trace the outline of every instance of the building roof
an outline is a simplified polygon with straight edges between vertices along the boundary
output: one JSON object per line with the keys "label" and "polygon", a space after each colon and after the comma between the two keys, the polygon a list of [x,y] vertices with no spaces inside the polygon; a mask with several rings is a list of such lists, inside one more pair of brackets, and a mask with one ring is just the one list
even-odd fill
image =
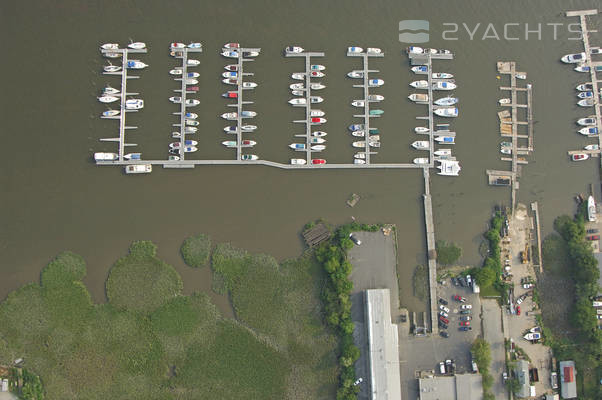
{"label": "building roof", "polygon": [[371,395],[373,400],[380,400],[401,399],[400,370],[399,365],[398,334],[397,325],[391,323],[390,300],[390,294],[389,289],[371,289],[366,291],[366,316],[368,332],[369,360],[371,379]]}
{"label": "building roof", "polygon": [[574,361],[561,361],[559,365],[560,367],[560,377],[561,397],[564,399],[571,399],[577,397],[577,390],[575,378],[576,373]]}
{"label": "building roof", "polygon": [[419,379],[419,395],[420,400],[483,400],[482,377],[480,374],[460,374],[453,376],[434,376]]}
{"label": "building roof", "polygon": [[529,363],[525,360],[518,360],[516,364],[515,373],[516,376],[520,385],[519,390],[515,393],[517,397],[525,398],[530,397],[530,388],[529,367]]}

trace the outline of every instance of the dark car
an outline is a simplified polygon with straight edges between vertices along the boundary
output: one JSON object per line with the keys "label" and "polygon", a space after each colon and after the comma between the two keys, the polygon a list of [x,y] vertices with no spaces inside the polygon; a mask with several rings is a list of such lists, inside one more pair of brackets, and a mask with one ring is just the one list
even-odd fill
{"label": "dark car", "polygon": [[472,310],[468,309],[466,310],[462,310],[461,309],[460,314],[471,314]]}
{"label": "dark car", "polygon": [[441,321],[439,321],[439,327],[442,329],[448,329],[448,325],[444,323]]}
{"label": "dark car", "polygon": [[587,232],[589,234],[595,233],[599,233],[599,230],[597,229],[588,229]]}
{"label": "dark car", "polygon": [[459,278],[458,276],[458,280],[460,284],[460,286],[465,287],[467,286],[467,283],[464,277],[460,276]]}
{"label": "dark car", "polygon": [[444,323],[447,324],[449,324],[449,320],[447,318],[440,316],[439,315],[439,320]]}
{"label": "dark car", "polygon": [[441,298],[439,299],[439,303],[444,305],[448,305],[448,301],[445,300]]}
{"label": "dark car", "polygon": [[462,326],[458,328],[461,331],[471,331],[472,329],[472,327],[468,326]]}
{"label": "dark car", "polygon": [[449,338],[449,335],[447,331],[440,331],[439,333],[441,337],[448,338]]}
{"label": "dark car", "polygon": [[461,321],[470,321],[472,318],[469,316],[460,316],[459,319]]}
{"label": "dark car", "polygon": [[454,277],[453,278],[452,276],[451,281],[454,286],[458,286],[459,284],[458,280]]}

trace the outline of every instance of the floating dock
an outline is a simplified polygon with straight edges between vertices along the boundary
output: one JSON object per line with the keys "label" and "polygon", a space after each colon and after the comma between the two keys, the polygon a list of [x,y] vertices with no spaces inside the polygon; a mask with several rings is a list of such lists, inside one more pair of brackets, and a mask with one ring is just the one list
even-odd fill
{"label": "floating dock", "polygon": [[112,117],[104,117],[108,119],[119,119],[119,137],[115,138],[101,139],[101,141],[118,141],[118,162],[128,161],[124,159],[125,146],[135,146],[135,144],[130,144],[125,142],[125,133],[126,129],[135,129],[136,127],[130,126],[126,126],[126,116],[127,112],[135,112],[139,110],[126,110],[126,105],[127,95],[131,94],[127,92],[127,79],[137,79],[139,76],[128,74],[127,62],[129,61],[128,56],[130,53],[135,54],[143,54],[147,53],[147,49],[132,49],[128,48],[110,49],[101,49],[101,53],[105,56],[108,54],[121,54],[122,64],[121,71],[113,72],[103,72],[104,75],[117,75],[121,76],[120,107],[120,112],[118,116]]}
{"label": "floating dock", "polygon": [[[568,154],[572,155],[576,153],[585,153],[591,155],[599,155],[602,144],[602,116],[600,98],[600,84],[602,80],[598,80],[596,66],[601,66],[602,62],[596,62],[592,60],[591,51],[592,47],[589,40],[589,33],[597,33],[597,31],[588,29],[586,16],[592,16],[600,14],[597,9],[588,9],[590,10],[570,11],[565,12],[567,17],[579,17],[581,29],[581,38],[582,38],[585,56],[585,62],[579,65],[588,66],[589,69],[590,82],[592,86],[593,98],[593,106],[595,114],[596,122],[595,126],[598,132],[597,137],[598,138],[599,150],[593,151],[580,150],[578,151],[569,151]],[[600,160],[602,167],[602,157]]]}
{"label": "floating dock", "polygon": [[305,108],[306,118],[302,121],[293,121],[295,122],[300,122],[305,124],[305,132],[306,144],[305,148],[306,158],[306,162],[305,166],[312,166],[312,152],[317,152],[311,149],[312,144],[311,141],[312,136],[311,107],[311,71],[311,57],[324,57],[326,53],[320,52],[311,52],[291,53],[285,52],[285,57],[303,57],[305,60],[305,79],[304,83],[305,87],[305,95],[306,101]]}
{"label": "floating dock", "polygon": [[186,102],[188,94],[196,93],[193,91],[189,91],[187,87],[188,73],[188,53],[201,53],[203,48],[190,48],[186,47],[182,48],[176,48],[170,45],[170,51],[173,52],[175,58],[182,60],[181,70],[182,70],[181,84],[180,89],[173,90],[178,93],[179,93],[181,98],[180,109],[179,115],[180,143],[179,154],[180,160],[185,160],[185,144],[186,136],[185,132],[186,128],[186,117],[187,109]]}
{"label": "floating dock", "polygon": [[[511,167],[510,171],[487,170],[488,184],[495,186],[511,186],[511,200],[512,210],[514,210],[516,205],[516,193],[519,188],[520,166],[528,164],[528,161],[523,157],[531,154],[534,150],[534,140],[532,106],[532,84],[527,84],[525,88],[517,86],[517,76],[522,76],[525,80],[528,75],[524,72],[520,72],[516,71],[516,63],[513,61],[498,61],[497,66],[498,74],[509,75],[510,79],[510,86],[500,86],[500,91],[510,91],[510,102],[505,104],[500,104],[501,107],[511,108],[498,112],[498,116],[500,124],[500,136],[503,138],[509,138],[511,143],[510,149],[511,153],[508,157],[501,156],[501,161],[507,161],[511,163]],[[526,104],[518,102],[518,92],[525,92],[527,96]],[[518,119],[518,109],[523,109],[526,113],[526,121],[522,121]],[[527,133],[519,133],[519,126],[526,126]],[[519,143],[519,140],[523,140],[527,139],[527,143]]]}
{"label": "floating dock", "polygon": [[365,147],[364,149],[365,155],[365,163],[370,165],[371,161],[370,132],[370,117],[380,117],[380,115],[370,115],[370,103],[368,99],[369,95],[369,73],[378,73],[378,70],[369,70],[369,57],[384,57],[384,53],[369,53],[364,51],[360,53],[347,52],[347,56],[352,57],[361,57],[363,61],[362,71],[363,75],[363,83],[359,85],[353,85],[353,87],[363,88],[364,114],[360,115],[354,115],[354,117],[363,118]]}
{"label": "floating dock", "polygon": [[[244,105],[253,104],[253,101],[243,101],[243,92],[248,89],[243,87],[243,80],[244,76],[252,76],[253,73],[244,72],[244,61],[253,61],[253,58],[246,58],[242,55],[247,52],[254,52],[261,53],[261,48],[241,48],[226,49],[225,47],[223,50],[235,51],[239,53],[239,57],[236,58],[238,67],[237,70],[237,100],[235,104],[228,104],[229,107],[236,107],[236,112],[237,116],[236,121],[236,161],[242,162],[242,142],[243,140],[242,135],[243,131],[242,130],[243,120],[242,113]],[[254,88],[248,88],[251,90]]]}

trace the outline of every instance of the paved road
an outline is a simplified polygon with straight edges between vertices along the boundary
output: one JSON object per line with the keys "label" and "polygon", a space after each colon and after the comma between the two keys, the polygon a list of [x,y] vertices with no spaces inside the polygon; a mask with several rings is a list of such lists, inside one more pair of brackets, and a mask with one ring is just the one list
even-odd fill
{"label": "paved road", "polygon": [[482,312],[484,339],[490,343],[492,360],[490,371],[494,380],[494,384],[492,390],[495,396],[496,400],[507,400],[506,389],[503,380],[502,375],[505,369],[505,359],[504,336],[502,331],[501,310],[496,300],[492,299],[482,299],[481,303],[482,307]]}

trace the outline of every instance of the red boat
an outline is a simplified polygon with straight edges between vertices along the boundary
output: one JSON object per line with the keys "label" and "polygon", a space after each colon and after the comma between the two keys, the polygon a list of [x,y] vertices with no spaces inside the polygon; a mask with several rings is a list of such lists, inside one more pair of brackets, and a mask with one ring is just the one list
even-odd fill
{"label": "red boat", "polygon": [[238,65],[236,64],[225,65],[224,69],[228,71],[238,71]]}
{"label": "red boat", "polygon": [[225,43],[223,47],[227,49],[233,49],[241,47],[239,43]]}
{"label": "red boat", "polygon": [[326,121],[326,119],[324,118],[318,117],[315,117],[311,118],[311,123],[319,124],[320,123],[325,123]]}
{"label": "red boat", "polygon": [[314,165],[326,164],[326,160],[322,159],[313,159],[312,162],[313,166]]}
{"label": "red boat", "polygon": [[192,87],[188,87],[187,90],[188,91],[196,92],[199,91],[199,87],[197,86],[190,86]]}
{"label": "red boat", "polygon": [[237,98],[238,93],[234,91],[229,91],[225,93],[222,96],[226,98]]}

